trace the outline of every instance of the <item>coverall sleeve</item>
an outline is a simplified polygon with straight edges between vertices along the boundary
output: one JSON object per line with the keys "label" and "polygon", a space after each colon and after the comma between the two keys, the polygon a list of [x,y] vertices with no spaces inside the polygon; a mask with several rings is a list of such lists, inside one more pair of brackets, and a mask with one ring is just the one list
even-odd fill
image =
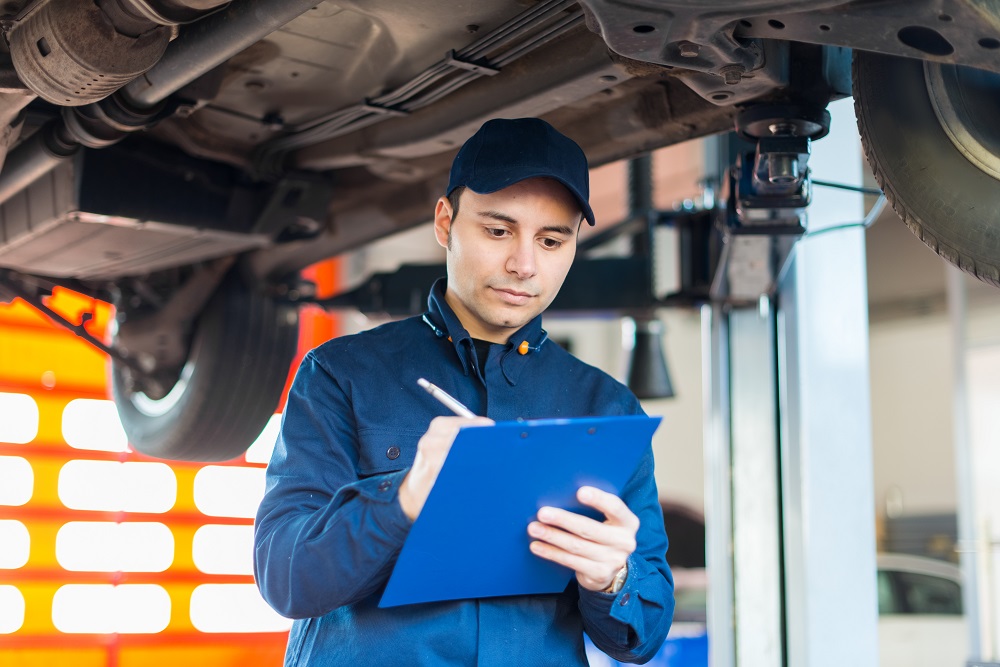
{"label": "coverall sleeve", "polygon": [[580,587],[579,607],[586,631],[596,646],[618,661],[640,663],[648,662],[660,648],[670,628],[674,610],[673,579],[665,557],[668,546],[653,473],[653,457],[651,449],[642,459],[636,472],[620,495],[641,522],[636,538],[637,548],[627,561],[628,576],[621,590],[615,594],[591,591]]}
{"label": "coverall sleeve", "polygon": [[411,525],[398,502],[397,490],[408,469],[360,479],[356,472],[358,459],[357,431],[348,397],[312,353],[308,353],[301,364],[288,396],[279,436],[266,475],[266,490],[255,521],[254,577],[265,600],[279,613],[290,618],[317,617],[370,595],[386,581]]}

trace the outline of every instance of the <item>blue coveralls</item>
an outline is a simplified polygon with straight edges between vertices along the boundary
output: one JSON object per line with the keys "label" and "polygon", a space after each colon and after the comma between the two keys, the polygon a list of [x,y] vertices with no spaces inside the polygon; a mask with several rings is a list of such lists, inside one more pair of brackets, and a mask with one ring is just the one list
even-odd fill
{"label": "blue coveralls", "polygon": [[[482,373],[470,337],[444,300],[444,278],[434,285],[426,315],[387,324],[360,334],[335,338],[305,355],[288,397],[278,441],[267,471],[267,487],[255,525],[255,575],[264,599],[281,614],[294,618],[285,665],[406,665],[556,666],[587,665],[582,636],[584,629],[597,646],[619,661],[643,662],[655,655],[669,629],[674,606],[672,577],[665,560],[667,544],[653,473],[653,453],[648,450],[621,496],[641,521],[625,587],[613,595],[579,588],[574,577],[562,594],[451,601],[378,609],[378,601],[411,524],[397,501],[397,489],[413,461],[419,439],[433,417],[450,413],[417,385],[417,378],[426,377],[476,412],[497,420],[642,414],[641,406],[628,389],[605,373],[579,361],[553,342],[545,342],[540,315],[517,332],[506,346],[492,345]],[[534,349],[522,355],[515,349],[525,339]]]}

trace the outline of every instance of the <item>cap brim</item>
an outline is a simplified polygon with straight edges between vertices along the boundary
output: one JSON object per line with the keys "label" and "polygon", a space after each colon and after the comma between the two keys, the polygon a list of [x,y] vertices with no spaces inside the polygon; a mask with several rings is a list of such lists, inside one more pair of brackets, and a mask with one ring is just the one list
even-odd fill
{"label": "cap brim", "polygon": [[478,176],[473,181],[464,185],[479,194],[491,194],[522,181],[532,178],[548,178],[556,181],[563,185],[577,200],[584,218],[593,227],[596,223],[594,213],[586,198],[571,184],[559,175],[542,170],[538,170],[534,172],[519,173],[515,179],[508,176],[492,176],[488,175]]}

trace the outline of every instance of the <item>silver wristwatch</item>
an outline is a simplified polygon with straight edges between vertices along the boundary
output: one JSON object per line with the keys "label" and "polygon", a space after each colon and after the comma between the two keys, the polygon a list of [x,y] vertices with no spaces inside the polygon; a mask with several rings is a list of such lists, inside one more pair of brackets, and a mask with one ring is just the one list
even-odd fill
{"label": "silver wristwatch", "polygon": [[612,582],[608,588],[604,590],[605,593],[614,594],[619,592],[624,585],[628,574],[628,567],[626,563],[616,574]]}

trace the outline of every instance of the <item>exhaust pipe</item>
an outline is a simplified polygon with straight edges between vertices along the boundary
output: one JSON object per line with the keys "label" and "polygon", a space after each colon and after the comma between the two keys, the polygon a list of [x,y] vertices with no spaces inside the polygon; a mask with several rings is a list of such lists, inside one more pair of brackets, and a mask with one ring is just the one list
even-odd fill
{"label": "exhaust pipe", "polygon": [[[17,72],[33,93],[61,106],[90,105],[119,91],[108,103],[134,113],[135,125],[124,128],[120,120],[112,126],[99,127],[105,114],[99,110],[65,113],[60,127],[48,130],[47,139],[19,144],[11,153],[7,164],[19,167],[0,171],[0,205],[73,155],[80,145],[96,148],[112,144],[132,131],[146,128],[154,117],[157,103],[315,6],[317,0],[235,0],[225,9],[184,27],[178,37],[168,44],[170,27],[155,24],[151,17],[176,16],[180,10],[221,4],[221,0],[187,0],[152,4],[149,0],[105,0],[94,5],[76,0],[51,0],[34,8],[11,33],[12,54],[17,40],[19,55],[13,58]],[[156,34],[163,43],[158,54],[150,44],[147,56],[137,63],[128,57],[128,76],[109,75],[127,66],[98,53],[108,46],[107,30],[93,31],[94,20],[122,26],[111,40],[126,45],[128,39],[139,40],[142,34]],[[51,69],[48,63],[61,64],[73,57],[64,53],[49,61],[57,46],[70,52],[76,47],[75,36],[82,31],[89,33],[86,59]],[[69,26],[69,8],[92,22],[84,26]],[[95,43],[93,33],[106,35],[104,41]],[[57,137],[58,150],[51,150],[51,137]],[[80,14],[95,7],[98,14]],[[48,30],[32,26],[32,21]],[[65,140],[76,146],[68,148]],[[141,33],[143,26],[152,28]]]}
{"label": "exhaust pipe", "polygon": [[234,3],[225,10],[185,27],[184,31],[170,46],[163,58],[144,76],[134,80],[121,91],[128,104],[141,108],[150,108],[178,90],[316,6],[316,0],[242,0]]}

